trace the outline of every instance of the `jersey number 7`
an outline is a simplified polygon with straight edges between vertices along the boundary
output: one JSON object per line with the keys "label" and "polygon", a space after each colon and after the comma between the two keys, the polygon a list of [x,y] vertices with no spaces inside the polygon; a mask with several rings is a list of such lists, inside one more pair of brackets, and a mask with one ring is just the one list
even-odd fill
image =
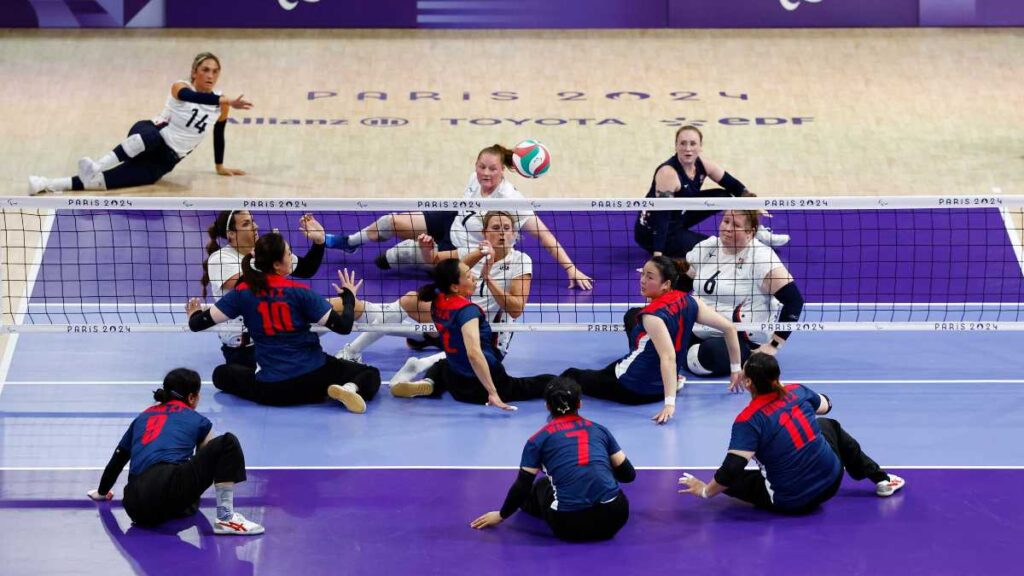
{"label": "jersey number 7", "polygon": [[578,460],[577,466],[586,466],[589,462],[589,436],[587,430],[581,429],[568,432],[564,436],[571,438],[576,438],[577,442]]}

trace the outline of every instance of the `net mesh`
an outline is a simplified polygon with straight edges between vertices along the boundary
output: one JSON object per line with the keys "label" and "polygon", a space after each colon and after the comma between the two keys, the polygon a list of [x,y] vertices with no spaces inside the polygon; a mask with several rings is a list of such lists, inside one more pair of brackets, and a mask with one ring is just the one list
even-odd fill
{"label": "net mesh", "polygon": [[[262,233],[278,228],[300,256],[311,244],[298,228],[301,215],[311,212],[330,234],[350,234],[375,223],[383,214],[407,212],[458,212],[473,219],[492,209],[514,212],[524,224],[514,246],[533,261],[527,308],[518,322],[498,330],[617,330],[626,308],[642,305],[637,270],[649,256],[634,240],[634,226],[640,211],[768,209],[773,216],[765,222],[792,239],[774,252],[796,281],[806,302],[801,322],[768,328],[800,330],[925,330],[1022,329],[1024,286],[1021,256],[1022,196],[803,199],[583,200],[370,200],[251,200],[75,197],[2,198],[2,318],[4,331],[184,330],[187,323],[183,310],[187,298],[200,296],[207,232],[220,210],[248,210]],[[365,281],[358,297],[371,302],[389,303],[428,281],[423,266],[399,262],[381,271],[374,262],[400,239],[396,237],[384,243],[367,243],[353,254],[330,249],[316,275],[305,282],[324,296],[332,295],[337,269],[349,268]],[[539,219],[579,270],[595,279],[592,292],[569,288],[568,274],[554,257],[544,234],[533,234]],[[719,214],[693,228],[707,235],[718,234]],[[744,324],[745,329],[765,329],[760,318],[757,326]],[[363,325],[356,329],[382,329]]]}

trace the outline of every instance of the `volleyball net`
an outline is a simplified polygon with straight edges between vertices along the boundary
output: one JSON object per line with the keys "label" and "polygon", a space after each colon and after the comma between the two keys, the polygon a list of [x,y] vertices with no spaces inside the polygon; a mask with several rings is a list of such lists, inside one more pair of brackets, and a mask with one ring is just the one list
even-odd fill
{"label": "volleyball net", "polygon": [[[772,216],[762,220],[791,241],[774,252],[794,278],[806,302],[799,323],[762,322],[739,325],[746,330],[1024,330],[1022,251],[1023,196],[668,199],[403,200],[150,198],[62,196],[52,197],[0,197],[3,230],[0,239],[0,309],[3,332],[114,332],[187,330],[184,302],[201,295],[208,230],[221,211],[248,211],[262,234],[277,228],[300,256],[312,245],[299,228],[300,217],[311,213],[331,235],[349,235],[375,223],[385,214],[413,212],[458,212],[460,221],[494,211],[510,212],[521,227],[514,246],[531,261],[529,294],[521,317],[513,324],[495,326],[498,331],[618,331],[627,308],[644,305],[637,271],[649,257],[633,238],[637,215],[676,211],[768,210]],[[429,281],[424,267],[416,262],[420,249],[414,240],[392,250],[389,270],[378,267],[387,250],[402,241],[397,235],[385,242],[363,244],[354,254],[329,248],[316,275],[302,282],[324,296],[333,296],[338,270],[348,268],[364,281],[358,297],[371,302],[390,303]],[[527,219],[542,221],[577,268],[594,279],[593,291],[570,289],[567,273]],[[356,330],[422,331],[428,326],[357,324]],[[716,236],[721,214],[716,214],[692,228]],[[503,262],[491,264],[491,274],[497,274]]]}

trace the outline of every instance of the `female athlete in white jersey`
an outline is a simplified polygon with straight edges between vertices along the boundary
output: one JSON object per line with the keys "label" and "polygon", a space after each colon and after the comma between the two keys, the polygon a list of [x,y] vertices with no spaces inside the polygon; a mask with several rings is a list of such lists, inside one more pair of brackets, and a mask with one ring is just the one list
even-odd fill
{"label": "female athlete in white jersey", "polygon": [[174,168],[176,164],[200,144],[213,119],[215,168],[218,174],[226,176],[245,175],[243,171],[223,166],[225,142],[224,131],[230,108],[248,110],[253,106],[241,96],[233,99],[214,90],[221,71],[219,58],[205,51],[194,58],[189,82],[179,81],[172,85],[170,95],[162,112],[152,120],[139,121],[130,130],[127,138],[97,161],[86,157],[79,160],[77,176],[51,179],[35,176],[29,176],[29,191],[32,196],[44,192],[61,193],[68,190],[106,190],[153,184]]}
{"label": "female athlete in white jersey", "polygon": [[[389,249],[376,260],[378,266],[385,269],[401,265],[424,264],[416,240],[424,232],[434,238],[440,251],[475,248],[483,238],[483,212],[464,210],[460,212],[446,212],[436,211],[387,214],[357,233],[349,235],[328,235],[327,246],[354,253],[362,243],[385,241],[396,235],[403,241]],[[464,194],[467,199],[494,198],[522,199],[522,195],[505,177],[505,168],[512,168],[512,151],[496,143],[480,151]],[[531,211],[519,211],[516,215],[516,231],[522,229],[538,238],[541,244],[564,269],[569,279],[569,288],[591,289],[593,280],[578,268],[544,222]]]}
{"label": "female athlete in white jersey", "polygon": [[[719,227],[719,236],[709,238],[697,244],[685,257],[689,267],[688,274],[693,280],[693,292],[715,307],[716,311],[736,322],[798,322],[804,304],[804,300],[791,274],[773,250],[754,237],[759,223],[759,213],[755,210],[730,210],[724,212]],[[721,331],[699,324],[694,329],[687,354],[687,367],[696,375],[723,375],[728,373],[730,363]],[[788,331],[740,332],[743,362],[754,350],[773,355],[780,349],[790,335]]]}

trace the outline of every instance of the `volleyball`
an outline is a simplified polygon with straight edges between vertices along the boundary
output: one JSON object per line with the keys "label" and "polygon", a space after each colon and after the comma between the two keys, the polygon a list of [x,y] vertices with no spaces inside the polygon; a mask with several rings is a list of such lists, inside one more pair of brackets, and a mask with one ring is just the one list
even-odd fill
{"label": "volleyball", "polygon": [[527,178],[536,178],[542,175],[549,169],[551,158],[549,150],[539,141],[531,139],[527,139],[516,145],[513,151],[513,164],[516,171],[521,175]]}

